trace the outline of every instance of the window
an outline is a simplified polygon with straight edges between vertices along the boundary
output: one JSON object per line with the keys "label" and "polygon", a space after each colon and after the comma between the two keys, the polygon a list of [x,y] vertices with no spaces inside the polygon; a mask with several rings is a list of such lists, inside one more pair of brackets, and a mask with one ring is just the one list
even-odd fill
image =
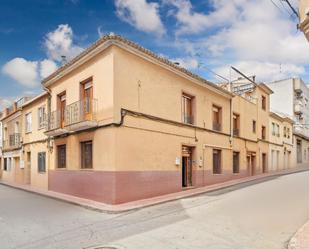
{"label": "window", "polygon": [[221,174],[221,150],[214,149],[213,152],[213,174]]}
{"label": "window", "polygon": [[283,135],[286,139],[287,135],[287,129],[288,128],[284,127]]}
{"label": "window", "polygon": [[26,133],[28,133],[32,131],[32,115],[33,114],[29,113],[28,114],[27,113],[25,117],[26,121]]}
{"label": "window", "polygon": [[88,141],[84,142],[81,142],[81,168],[84,169],[92,169],[92,141]]}
{"label": "window", "polygon": [[58,147],[57,145],[58,164],[57,168],[66,168],[66,145],[59,145]]}
{"label": "window", "polygon": [[262,109],[265,110],[266,110],[266,97],[262,95]]}
{"label": "window", "polygon": [[221,131],[222,126],[221,122],[222,124],[222,108],[217,106],[213,105],[212,109],[213,111],[213,130],[220,131]]}
{"label": "window", "polygon": [[272,135],[275,136],[276,134],[276,126],[274,122],[272,122]]}
{"label": "window", "polygon": [[188,95],[184,93],[182,95],[182,119],[183,123],[189,124],[193,124],[193,97]]}
{"label": "window", "polygon": [[277,137],[280,137],[280,128],[279,124],[276,125]]}
{"label": "window", "polygon": [[233,152],[233,173],[235,174],[239,173],[239,152]]}
{"label": "window", "polygon": [[233,116],[233,135],[235,136],[239,136],[240,126],[240,117],[239,115],[234,113]]}
{"label": "window", "polygon": [[4,166],[3,170],[6,171],[8,170],[8,162],[7,158],[4,158],[4,163],[3,168]]}
{"label": "window", "polygon": [[252,129],[253,133],[256,133],[256,122],[257,121],[253,120],[252,125]]}
{"label": "window", "polygon": [[44,128],[46,115],[45,111],[45,107],[44,106],[39,108],[38,109],[38,129],[40,129]]}
{"label": "window", "polygon": [[291,129],[287,128],[287,138],[290,138],[290,130]]}
{"label": "window", "polygon": [[38,172],[42,173],[46,172],[46,153],[44,152],[39,152],[38,155]]}
{"label": "window", "polygon": [[264,141],[266,138],[266,127],[264,126],[262,126],[261,133],[261,137]]}

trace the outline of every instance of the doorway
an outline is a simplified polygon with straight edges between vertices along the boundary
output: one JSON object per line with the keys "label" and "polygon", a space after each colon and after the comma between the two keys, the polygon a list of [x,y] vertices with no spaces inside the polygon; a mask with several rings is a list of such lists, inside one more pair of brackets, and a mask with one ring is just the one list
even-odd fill
{"label": "doorway", "polygon": [[93,108],[93,93],[92,78],[90,78],[82,83],[81,86],[81,92],[82,102],[83,102],[81,106],[82,108],[81,112],[83,116],[82,119],[87,120],[92,120]]}
{"label": "doorway", "polygon": [[248,171],[250,176],[254,176],[256,173],[256,158],[255,154],[251,152],[252,153],[247,153],[247,169]]}
{"label": "doorway", "polygon": [[192,178],[192,147],[184,146],[182,148],[182,187],[190,187],[193,185]]}
{"label": "doorway", "polygon": [[25,184],[30,184],[31,182],[31,152],[27,152],[26,157],[25,173]]}
{"label": "doorway", "polygon": [[[266,157],[266,153],[262,153],[262,173],[266,173],[267,171],[267,166]],[[277,161],[279,157],[278,155],[278,151],[276,155],[277,155]],[[277,163],[278,165],[278,160]]]}
{"label": "doorway", "polygon": [[65,92],[59,95],[58,96],[58,109],[60,113],[59,114],[60,128],[64,128],[65,124],[65,118],[66,102],[66,94]]}

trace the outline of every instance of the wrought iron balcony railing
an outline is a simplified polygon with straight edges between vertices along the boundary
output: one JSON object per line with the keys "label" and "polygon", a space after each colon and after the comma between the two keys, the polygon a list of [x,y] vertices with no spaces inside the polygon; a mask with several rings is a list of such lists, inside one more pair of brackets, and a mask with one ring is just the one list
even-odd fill
{"label": "wrought iron balcony railing", "polygon": [[21,147],[21,137],[20,133],[13,133],[8,136],[8,139],[3,141],[3,148],[4,150],[11,149],[15,149]]}
{"label": "wrought iron balcony railing", "polygon": [[193,116],[189,115],[184,115],[183,118],[183,122],[186,124],[193,124],[194,118],[193,120]]}
{"label": "wrought iron balcony railing", "polygon": [[235,136],[239,136],[239,130],[240,129],[236,128],[234,129],[233,130],[233,135]]}
{"label": "wrought iron balcony railing", "polygon": [[213,125],[213,130],[217,131],[221,131],[221,124],[219,123],[214,122]]}
{"label": "wrought iron balcony railing", "polygon": [[77,101],[65,107],[65,126],[67,126],[85,121],[92,121],[96,120],[97,106],[97,100],[95,99],[90,98],[86,98],[79,101]]}
{"label": "wrought iron balcony railing", "polygon": [[64,122],[64,119],[65,118],[61,118],[61,114],[60,110],[55,110],[57,111],[54,111],[50,113],[48,122],[47,126],[47,130],[53,130],[58,129],[62,127],[63,127],[64,124],[65,123],[60,121],[63,119]]}

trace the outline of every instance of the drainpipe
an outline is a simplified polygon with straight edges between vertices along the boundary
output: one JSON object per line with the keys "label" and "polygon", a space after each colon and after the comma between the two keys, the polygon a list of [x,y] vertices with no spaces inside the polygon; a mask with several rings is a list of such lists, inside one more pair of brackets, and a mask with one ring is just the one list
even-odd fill
{"label": "drainpipe", "polygon": [[[50,126],[50,121],[51,105],[51,90],[47,87],[43,85],[43,89],[48,93],[47,112],[47,127],[49,130]],[[47,141],[47,148],[50,153],[48,153],[48,159],[47,170],[49,170],[51,162],[51,156],[50,154],[52,150],[51,151],[50,143],[51,139],[50,136],[48,136]],[[49,185],[48,188],[49,190]]]}

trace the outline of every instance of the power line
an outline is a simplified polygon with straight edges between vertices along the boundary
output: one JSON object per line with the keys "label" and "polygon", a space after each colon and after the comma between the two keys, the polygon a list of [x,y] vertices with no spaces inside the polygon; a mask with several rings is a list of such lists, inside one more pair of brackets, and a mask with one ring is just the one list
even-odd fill
{"label": "power line", "polygon": [[281,0],[279,0],[280,3],[284,9],[289,15],[290,17],[294,14],[290,12],[286,7]]}
{"label": "power line", "polygon": [[230,81],[226,78],[216,73],[210,69],[208,68],[204,65],[202,64],[204,63],[199,63],[198,66],[198,68],[203,68],[210,72],[211,73],[224,80],[228,82]]}
{"label": "power line", "polygon": [[299,14],[298,13],[295,9],[291,4],[289,0],[282,0],[280,1],[285,1],[296,16],[299,18]]}
{"label": "power line", "polygon": [[285,14],[279,6],[272,0],[270,0],[273,5],[283,14]]}

